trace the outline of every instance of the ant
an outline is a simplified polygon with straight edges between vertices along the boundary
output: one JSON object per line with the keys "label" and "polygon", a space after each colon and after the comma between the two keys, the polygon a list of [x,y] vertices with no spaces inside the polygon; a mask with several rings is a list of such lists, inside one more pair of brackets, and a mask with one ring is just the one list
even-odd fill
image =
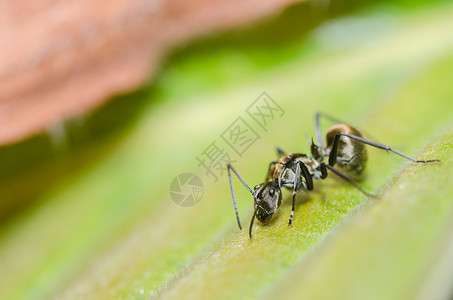
{"label": "ant", "polygon": [[[392,152],[415,163],[441,162],[438,160],[417,160],[395,150],[388,146],[365,139],[357,129],[338,120],[324,113],[315,112],[315,129],[316,145],[312,139],[310,144],[312,157],[298,153],[286,153],[280,147],[275,148],[281,158],[270,162],[265,182],[255,186],[253,191],[245,182],[236,170],[231,164],[227,164],[229,181],[233,204],[239,228],[242,230],[232,184],[231,169],[254,198],[254,211],[249,228],[249,235],[252,240],[252,228],[255,217],[263,224],[267,224],[282,203],[282,186],[292,190],[292,208],[288,225],[292,224],[295,208],[295,199],[297,192],[314,190],[313,179],[325,179],[330,171],[351,184],[366,196],[373,198],[376,197],[362,189],[353,179],[360,179],[363,174],[366,165],[367,155],[365,144],[380,149]],[[320,116],[336,124],[328,129],[326,135],[327,146],[323,146],[320,123]],[[324,157],[328,157],[328,163],[324,162]],[[335,166],[339,166],[338,170]]]}

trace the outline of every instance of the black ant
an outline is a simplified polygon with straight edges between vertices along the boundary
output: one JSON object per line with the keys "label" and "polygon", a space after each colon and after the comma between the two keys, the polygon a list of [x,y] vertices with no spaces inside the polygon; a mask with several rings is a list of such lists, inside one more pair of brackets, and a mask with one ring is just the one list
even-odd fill
{"label": "black ant", "polygon": [[[364,138],[358,130],[326,114],[318,112],[315,115],[315,128],[316,144],[311,139],[311,151],[312,157],[298,153],[286,153],[279,147],[275,148],[280,156],[278,160],[270,162],[265,182],[255,186],[254,191],[249,187],[231,164],[227,164],[229,181],[233,204],[239,228],[242,230],[233,189],[230,169],[234,172],[242,183],[254,197],[254,212],[250,223],[249,232],[250,240],[252,236],[252,228],[255,217],[263,224],[267,223],[280,206],[282,201],[282,193],[281,188],[285,187],[293,190],[292,199],[292,209],[288,225],[292,224],[295,208],[295,197],[298,191],[313,191],[313,179],[325,179],[328,175],[328,170],[351,184],[368,197],[376,197],[361,188],[352,178],[359,179],[363,173],[366,165],[367,155],[365,144],[394,153],[415,163],[439,162],[441,160],[416,160],[385,145],[370,141]],[[323,146],[321,134],[320,117],[323,117],[337,124],[328,129],[326,136],[327,146]],[[328,163],[322,161],[328,156]],[[333,167],[339,165],[339,169]]]}

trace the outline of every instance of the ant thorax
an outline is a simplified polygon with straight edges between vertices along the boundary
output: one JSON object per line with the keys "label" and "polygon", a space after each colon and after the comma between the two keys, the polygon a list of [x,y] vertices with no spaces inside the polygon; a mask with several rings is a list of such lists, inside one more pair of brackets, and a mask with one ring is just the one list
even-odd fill
{"label": "ant thorax", "polygon": [[[303,163],[307,168],[310,174],[315,178],[320,178],[321,173],[318,169],[320,163],[316,160],[303,154],[288,153],[277,160],[269,172],[268,177],[273,180],[277,180],[279,182],[279,186],[282,187],[293,188],[296,180],[296,166],[299,161]],[[302,179],[296,188],[299,190],[302,188],[305,189],[307,188],[306,183],[303,177],[301,177]]]}

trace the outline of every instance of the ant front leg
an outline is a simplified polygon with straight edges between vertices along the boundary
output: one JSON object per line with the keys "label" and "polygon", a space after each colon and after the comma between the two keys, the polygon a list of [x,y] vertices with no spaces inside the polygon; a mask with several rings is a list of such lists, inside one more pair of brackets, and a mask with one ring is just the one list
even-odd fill
{"label": "ant front leg", "polygon": [[336,161],[339,143],[341,136],[345,136],[376,148],[392,152],[415,163],[420,163],[441,162],[437,159],[429,160],[417,160],[406,155],[389,147],[389,146],[370,141],[361,137],[346,133],[342,132],[337,132],[335,136],[334,142],[329,156],[329,165],[333,167],[335,165]]}
{"label": "ant front leg", "polygon": [[294,215],[295,207],[295,199],[298,189],[299,191],[299,186],[301,183],[302,178],[301,175],[305,178],[306,186],[308,190],[313,190],[313,179],[306,166],[303,162],[299,161],[296,164],[296,170],[294,183],[293,188],[292,205],[292,209],[288,225],[290,226],[292,224],[292,220]]}
{"label": "ant front leg", "polygon": [[272,168],[276,163],[275,159],[274,161],[273,159],[269,164],[268,171],[266,177],[265,182],[268,182],[270,178],[270,173]]}
{"label": "ant front leg", "polygon": [[241,182],[253,196],[254,194],[254,193],[251,189],[245,182],[233,166],[229,163],[228,162],[227,167],[228,174],[230,189],[231,195],[232,197],[233,205],[235,212],[237,220],[238,225],[241,231],[242,229],[242,227],[240,221],[237,207],[232,183],[231,174],[230,170],[232,170]]}
{"label": "ant front leg", "polygon": [[286,153],[283,149],[278,146],[277,145],[276,150],[278,155],[280,156],[284,156]]}

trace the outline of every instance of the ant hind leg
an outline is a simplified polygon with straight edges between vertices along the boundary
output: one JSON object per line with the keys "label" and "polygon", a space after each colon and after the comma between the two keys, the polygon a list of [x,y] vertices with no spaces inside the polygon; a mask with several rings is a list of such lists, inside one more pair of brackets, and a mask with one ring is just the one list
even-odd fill
{"label": "ant hind leg", "polygon": [[329,115],[325,113],[318,111],[317,111],[314,118],[315,120],[315,136],[316,142],[318,147],[324,148],[323,142],[322,139],[322,133],[321,129],[320,120],[321,117],[334,123],[346,123]]}
{"label": "ant hind leg", "polygon": [[367,192],[357,183],[352,179],[345,174],[336,169],[329,165],[323,162],[320,166],[321,170],[321,172],[323,175],[323,179],[327,177],[327,169],[331,171],[338,176],[352,185],[361,192],[365,195],[371,198],[378,198],[377,196]]}
{"label": "ant hind leg", "polygon": [[342,132],[337,132],[335,136],[334,142],[329,156],[329,165],[333,167],[335,165],[336,161],[339,143],[341,136],[345,136],[376,148],[392,152],[406,159],[416,163],[420,163],[441,162],[437,159],[427,160],[417,160],[402,153],[393,149],[389,146],[370,141],[361,137],[346,133]]}

